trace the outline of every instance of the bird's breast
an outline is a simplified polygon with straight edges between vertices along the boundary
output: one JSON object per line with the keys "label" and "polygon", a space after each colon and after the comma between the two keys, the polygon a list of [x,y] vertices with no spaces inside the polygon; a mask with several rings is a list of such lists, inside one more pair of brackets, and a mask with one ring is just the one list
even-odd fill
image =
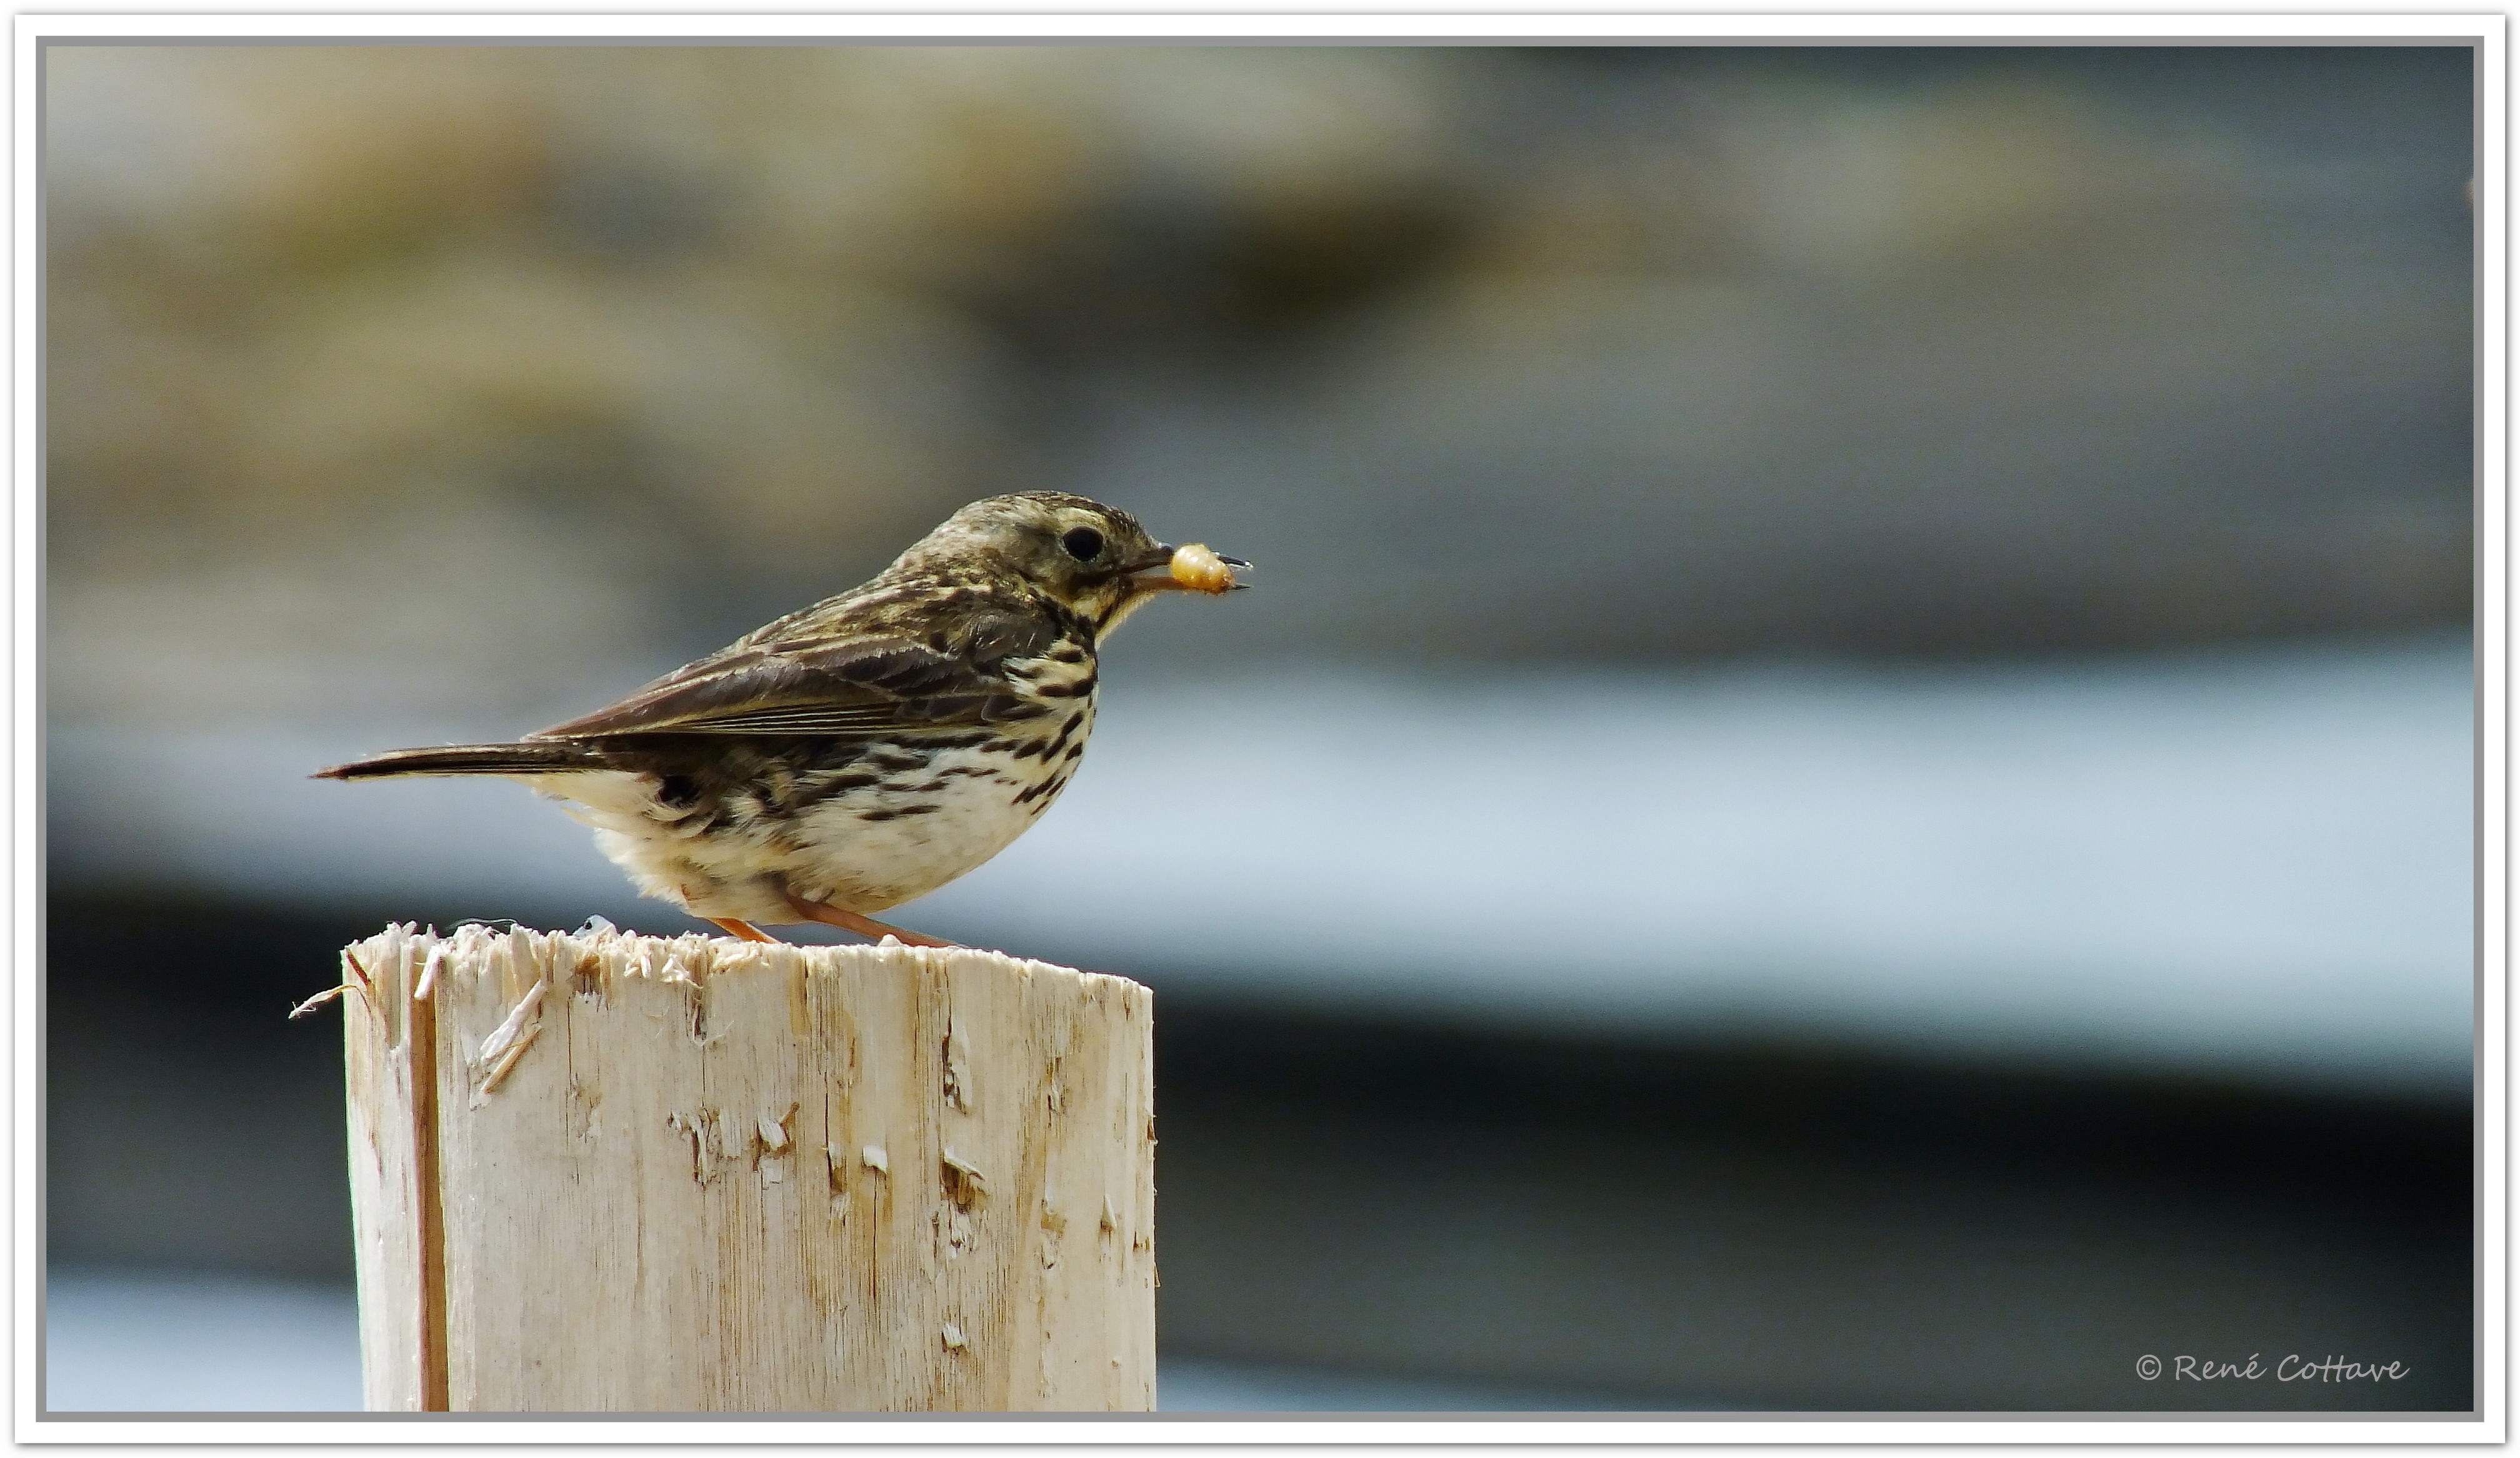
{"label": "bird's breast", "polygon": [[988,861],[1037,821],[1074,776],[1094,724],[1099,690],[1091,649],[1057,644],[1039,657],[1007,663],[1002,679],[1023,710],[992,721],[860,737],[730,736],[660,756],[649,773],[602,776],[606,785],[572,783],[562,792],[588,808],[608,852],[649,889],[711,914],[777,920],[782,893],[870,914],[928,893]]}
{"label": "bird's breast", "polygon": [[1099,661],[1088,644],[1064,639],[1038,656],[1007,660],[999,671],[1017,699],[1053,712],[1081,703],[1090,706],[1099,688]]}
{"label": "bird's breast", "polygon": [[929,744],[910,735],[871,751],[837,773],[802,776],[803,801],[787,816],[779,839],[788,851],[789,881],[798,895],[863,911],[876,911],[924,894],[988,861],[1038,820],[1077,771],[1092,727],[1096,703],[1090,689],[1049,714],[1000,727],[986,737],[942,734]]}

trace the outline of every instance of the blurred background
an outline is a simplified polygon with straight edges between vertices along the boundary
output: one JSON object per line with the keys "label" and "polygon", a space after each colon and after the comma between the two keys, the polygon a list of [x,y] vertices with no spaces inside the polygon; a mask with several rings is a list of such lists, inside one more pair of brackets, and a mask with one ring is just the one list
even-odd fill
{"label": "blurred background", "polygon": [[[357,1395],[337,1021],[283,1016],[334,978],[334,950],[393,918],[695,928],[630,889],[562,813],[504,783],[315,784],[307,772],[374,749],[514,734],[585,711],[779,613],[853,585],[966,500],[1010,489],[1072,489],[1258,562],[1259,592],[1148,611],[1110,648],[1096,746],[1055,813],[1002,858],[896,917],[924,931],[1139,977],[1159,994],[1162,1401],[1168,1409],[2466,1410],[2472,1404],[2472,54],[2464,48],[173,47],[49,44],[43,66],[46,301],[49,1405],[55,1410],[354,1407]],[[2403,1362],[2391,1385],[2141,1382],[2140,1355]]]}

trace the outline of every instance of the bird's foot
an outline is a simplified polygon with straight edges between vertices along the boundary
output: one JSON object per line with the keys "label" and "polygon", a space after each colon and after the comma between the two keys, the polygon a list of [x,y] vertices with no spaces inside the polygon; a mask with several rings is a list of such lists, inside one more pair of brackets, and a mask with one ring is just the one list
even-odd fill
{"label": "bird's foot", "polygon": [[705,919],[742,941],[775,945],[787,945],[781,939],[766,933],[747,922],[739,919],[710,917]]}
{"label": "bird's foot", "polygon": [[802,918],[851,931],[877,941],[888,936],[910,946],[931,948],[956,948],[960,945],[891,926],[857,913],[820,903],[810,902],[790,894],[786,897],[791,908]]}

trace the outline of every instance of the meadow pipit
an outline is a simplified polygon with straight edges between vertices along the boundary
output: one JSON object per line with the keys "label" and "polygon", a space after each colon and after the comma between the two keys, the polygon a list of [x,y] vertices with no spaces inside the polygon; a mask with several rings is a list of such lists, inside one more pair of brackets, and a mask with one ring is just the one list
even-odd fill
{"label": "meadow pipit", "polygon": [[319,778],[359,779],[404,775],[499,774],[567,803],[640,889],[750,941],[773,941],[756,924],[816,921],[922,946],[951,945],[874,921],[867,915],[925,894],[981,864],[1031,825],[1074,774],[1095,720],[1099,644],[1136,607],[1164,591],[1230,592],[1241,560],[1156,543],[1131,514],[1071,494],[1027,493],[981,500],[961,509],[867,584],[774,622],[594,713],[508,743],[405,749],[320,771]]}

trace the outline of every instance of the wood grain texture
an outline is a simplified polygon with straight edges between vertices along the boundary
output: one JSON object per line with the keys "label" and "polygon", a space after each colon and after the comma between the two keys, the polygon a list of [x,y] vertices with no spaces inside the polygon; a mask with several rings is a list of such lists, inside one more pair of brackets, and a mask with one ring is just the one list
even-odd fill
{"label": "wood grain texture", "polygon": [[[730,940],[460,930],[444,939],[400,926],[348,950],[371,985],[346,998],[352,1173],[367,1399],[371,1409],[415,1410],[428,1399],[432,1342],[442,1345],[446,1405],[457,1411],[1151,1410],[1154,1394],[1151,994],[1136,983],[980,951],[743,945]],[[435,1030],[428,1090],[415,1074],[414,995],[424,988]],[[431,1259],[426,1172],[433,1159],[442,1239]],[[442,1340],[431,1330],[431,1266],[442,1265]]]}

